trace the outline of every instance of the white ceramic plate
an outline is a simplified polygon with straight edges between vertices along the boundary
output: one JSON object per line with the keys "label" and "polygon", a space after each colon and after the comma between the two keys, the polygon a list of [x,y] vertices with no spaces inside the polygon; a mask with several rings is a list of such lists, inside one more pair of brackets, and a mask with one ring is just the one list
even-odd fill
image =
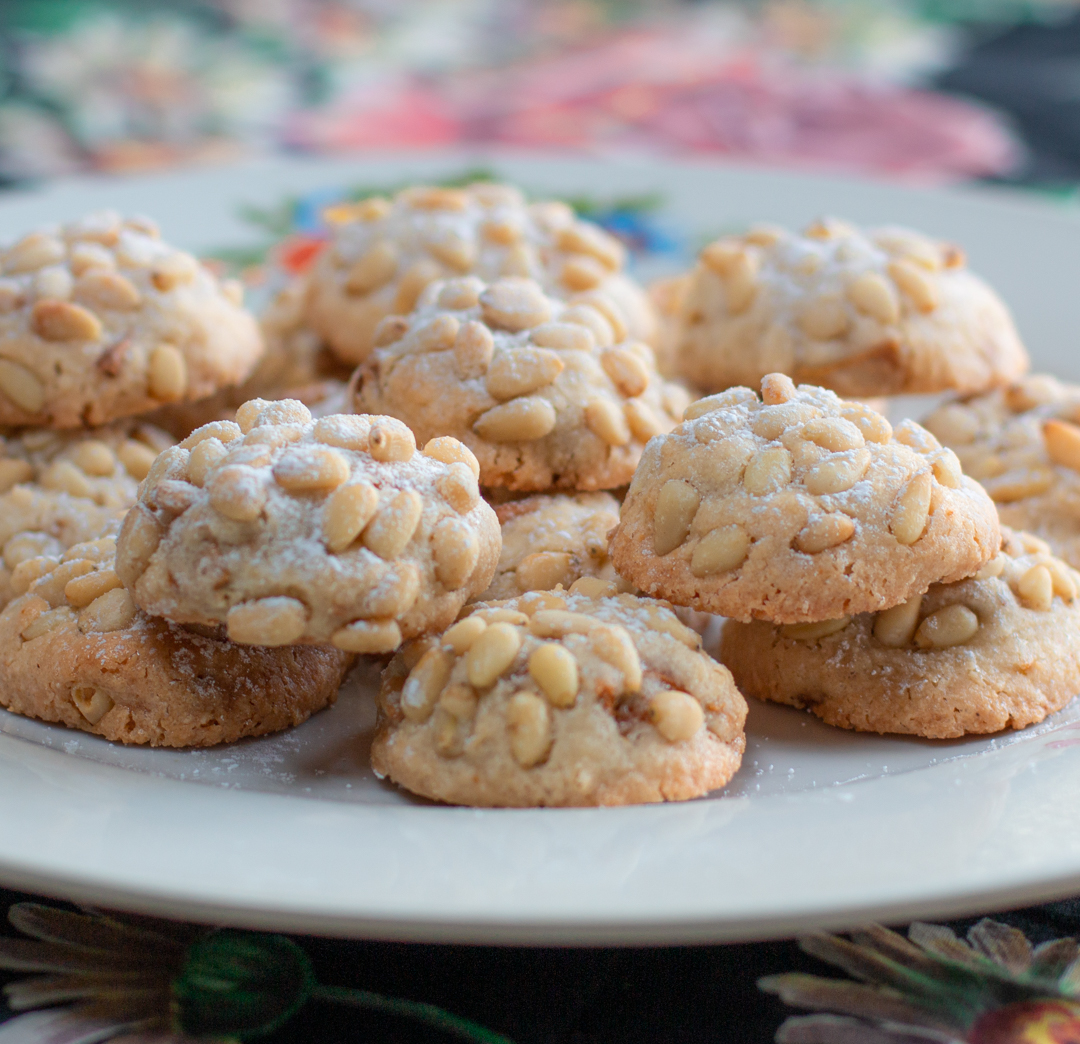
{"label": "white ceramic plate", "polygon": [[[198,753],[130,749],[0,712],[0,879],[12,886],[131,909],[252,926],[417,940],[531,943],[666,943],[757,938],[825,925],[979,912],[1080,892],[1080,709],[1068,709],[1037,728],[991,739],[933,742],[848,734],[787,708],[751,705],[745,765],[724,793],[682,805],[602,810],[469,810],[420,803],[374,778],[366,764],[374,710],[365,695],[375,678],[362,667],[347,685],[337,705],[291,733]],[[824,212],[867,222],[906,223],[959,241],[1011,304],[1038,367],[1080,379],[1080,220],[1073,211],[988,190],[945,193],[709,166],[629,160],[556,160],[520,155],[493,164],[532,189],[601,196],[660,191],[672,221],[705,234],[757,219],[799,224]],[[274,204],[286,193],[458,171],[484,157],[458,155],[427,159],[336,162],[275,161],[147,178],[59,182],[38,193],[0,196],[0,238],[105,205],[152,214],[170,239],[197,251],[252,240],[253,232],[236,218],[239,203]]]}

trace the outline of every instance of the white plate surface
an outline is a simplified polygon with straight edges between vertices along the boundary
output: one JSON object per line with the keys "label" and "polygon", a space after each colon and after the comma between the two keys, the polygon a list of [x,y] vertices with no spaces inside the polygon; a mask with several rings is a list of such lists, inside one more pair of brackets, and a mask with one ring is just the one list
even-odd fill
{"label": "white plate surface", "polygon": [[[15,887],[139,910],[248,926],[431,941],[606,943],[714,941],[784,935],[812,925],[844,926],[870,917],[892,921],[988,910],[1080,892],[1080,705],[1020,734],[945,743],[865,736],[829,729],[804,713],[753,703],[743,767],[725,792],[682,805],[602,810],[468,810],[421,803],[375,779],[366,765],[373,717],[370,668],[354,672],[337,705],[291,733],[197,753],[132,749],[0,712],[0,880]],[[757,219],[799,224],[826,212],[864,222],[909,224],[960,242],[1012,306],[1038,368],[1080,379],[1080,218],[1071,210],[990,190],[935,192],[748,170],[651,161],[458,156],[357,161],[269,160],[238,167],[137,178],[59,182],[37,193],[0,196],[0,238],[104,206],[153,215],[171,240],[196,251],[251,241],[255,234],[236,217],[239,203],[272,204],[288,193],[453,172],[482,161],[535,190],[606,197],[659,190],[667,201],[665,218],[705,235]]]}

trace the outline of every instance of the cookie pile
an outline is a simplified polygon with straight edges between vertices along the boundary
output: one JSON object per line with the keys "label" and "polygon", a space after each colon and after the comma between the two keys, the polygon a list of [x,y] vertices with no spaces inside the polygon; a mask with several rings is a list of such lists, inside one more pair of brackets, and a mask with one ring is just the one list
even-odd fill
{"label": "cookie pile", "polygon": [[0,423],[8,427],[0,447],[0,703],[12,710],[125,742],[175,746],[212,744],[295,725],[334,699],[350,657],[335,649],[245,649],[212,632],[194,630],[142,613],[121,581],[115,537],[161,452],[179,454],[168,434],[145,420],[164,406],[191,408],[248,377],[264,351],[256,320],[241,306],[240,284],[220,281],[195,258],[164,243],[151,222],[102,212],[73,223],[32,233],[0,253]]}

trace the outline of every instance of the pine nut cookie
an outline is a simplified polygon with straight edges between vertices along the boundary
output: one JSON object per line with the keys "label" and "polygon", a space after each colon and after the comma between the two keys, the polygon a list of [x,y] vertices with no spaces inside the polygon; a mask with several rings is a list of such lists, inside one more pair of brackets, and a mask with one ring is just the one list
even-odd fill
{"label": "pine nut cookie", "polygon": [[755,386],[765,374],[775,370],[853,397],[949,391],[981,392],[1014,379],[1028,368],[1028,357],[1007,309],[991,288],[967,269],[960,249],[902,228],[860,229],[831,219],[813,224],[800,235],[770,227],[720,239],[704,249],[684,296],[672,370],[708,393],[741,384]]}
{"label": "pine nut cookie", "polygon": [[652,351],[645,343],[626,340],[626,326],[615,303],[599,294],[588,303],[569,306],[546,295],[535,281],[515,278],[485,284],[474,276],[429,285],[410,317],[391,317],[380,329],[377,348],[355,374],[357,411],[386,413],[407,422],[421,442],[446,433],[462,440],[479,459],[481,485],[522,490],[572,489],[584,491],[614,488],[629,483],[647,439],[673,427],[689,399],[683,389],[658,378]]}
{"label": "pine nut cookie", "polygon": [[387,653],[406,639],[447,626],[467,601],[488,587],[499,556],[498,518],[478,494],[476,461],[454,438],[439,439],[418,453],[410,429],[392,417],[335,415],[315,421],[300,402],[251,400],[237,411],[237,422],[218,422],[205,426],[157,458],[120,533],[116,570],[143,611],[181,623],[226,626],[230,640],[257,645],[328,643],[352,653]]}
{"label": "pine nut cookie", "polygon": [[204,636],[139,612],[115,572],[115,541],[105,538],[72,547],[60,556],[44,556],[24,562],[20,579],[34,575],[22,594],[0,612],[0,705],[16,713],[62,724],[124,743],[174,747],[207,746],[296,726],[333,701],[352,657],[338,650],[318,647],[254,648]]}
{"label": "pine nut cookie", "polygon": [[860,731],[909,734],[938,739],[1027,727],[1066,705],[1080,689],[1080,575],[1049,553],[1045,543],[1027,534],[1003,529],[1002,551],[973,577],[955,583],[932,585],[927,593],[882,612],[819,622],[776,627],[765,622],[725,624],[720,656],[745,694],[810,710],[828,724]]}
{"label": "pine nut cookie", "polygon": [[547,292],[563,299],[600,289],[619,304],[633,337],[648,340],[654,335],[655,317],[646,292],[622,271],[625,251],[619,242],[595,224],[576,218],[569,205],[552,201],[527,204],[520,191],[506,184],[476,184],[452,189],[418,186],[401,191],[392,200],[376,197],[327,211],[333,230],[333,243],[321,254],[314,268],[307,312],[308,323],[344,361],[354,364],[363,361],[373,348],[376,326],[387,316],[411,312],[422,290],[433,281],[473,273],[488,281],[509,275],[540,280]]}
{"label": "pine nut cookie", "polygon": [[615,595],[615,585],[590,577],[579,580],[569,592],[533,592],[513,600],[479,604],[439,638],[426,638],[403,647],[384,673],[372,759],[375,772],[420,795],[452,803],[485,806],[570,806],[616,805],[690,799],[725,785],[738,768],[745,745],[746,705],[727,671],[702,651],[699,635],[680,624],[666,604],[628,594]]}
{"label": "pine nut cookie", "polygon": [[609,557],[607,534],[619,521],[619,502],[606,493],[536,495],[494,506],[502,528],[502,552],[491,584],[478,600],[483,601],[512,598],[524,592],[553,589],[560,585],[568,588],[583,575],[618,581]]}
{"label": "pine nut cookie", "polygon": [[958,456],[965,473],[979,481],[995,501],[1002,522],[1014,528],[1027,530],[1047,541],[1054,552],[1075,568],[1080,566],[1080,386],[1067,384],[1049,375],[1030,375],[1001,390],[944,404],[925,419],[924,425]]}
{"label": "pine nut cookie", "polygon": [[761,383],[761,398],[748,388],[734,388],[692,404],[682,426],[649,444],[623,504],[620,524],[610,540],[616,570],[644,592],[686,606],[740,620],[765,619],[777,623],[805,622],[888,608],[926,590],[933,582],[950,582],[972,574],[996,553],[1001,538],[993,503],[977,483],[962,475],[957,457],[919,426],[907,420],[894,429],[881,414],[812,385],[795,386],[787,376],[771,373]]}
{"label": "pine nut cookie", "polygon": [[237,282],[222,283],[193,257],[162,242],[151,223],[102,212],[70,224],[31,233],[0,254],[0,425],[70,427],[101,425],[114,419],[150,411],[165,403],[196,400],[246,379],[263,351],[256,320],[241,306],[242,290]]}

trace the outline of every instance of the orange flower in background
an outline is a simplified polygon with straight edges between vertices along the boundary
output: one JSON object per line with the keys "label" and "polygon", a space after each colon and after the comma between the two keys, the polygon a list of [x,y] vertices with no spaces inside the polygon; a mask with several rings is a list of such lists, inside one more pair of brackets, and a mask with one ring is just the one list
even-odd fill
{"label": "orange flower in background", "polygon": [[991,1012],[979,1019],[968,1037],[971,1044],[1080,1044],[1080,1002],[1054,1000],[1019,1002]]}

